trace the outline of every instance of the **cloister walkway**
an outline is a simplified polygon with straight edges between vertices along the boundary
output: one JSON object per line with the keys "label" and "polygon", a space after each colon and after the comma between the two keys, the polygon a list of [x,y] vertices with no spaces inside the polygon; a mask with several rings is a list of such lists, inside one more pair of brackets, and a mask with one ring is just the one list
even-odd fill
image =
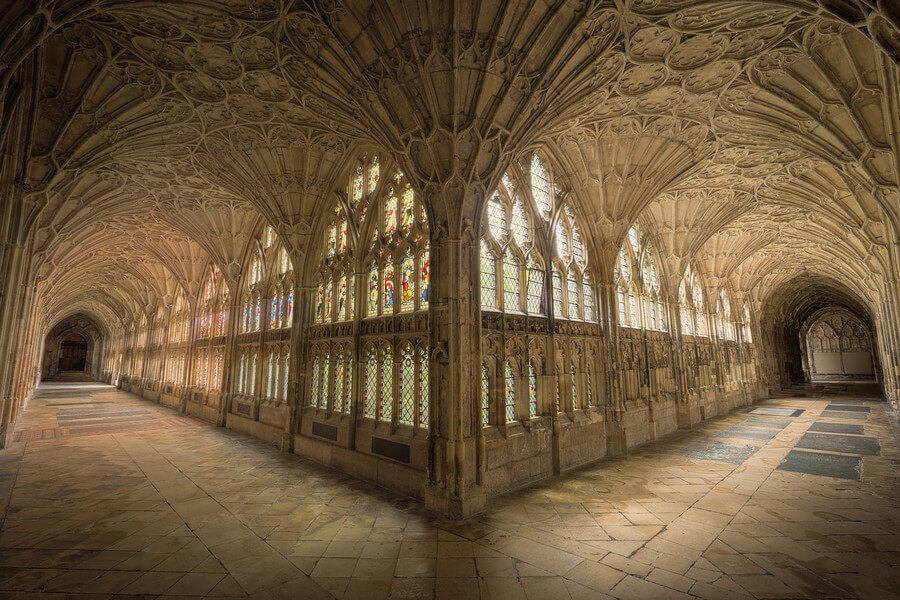
{"label": "cloister walkway", "polygon": [[103,384],[67,382],[43,384],[18,423],[15,445],[0,452],[0,505],[5,508],[0,535],[0,596],[11,598],[213,597],[218,598],[494,598],[508,600],[615,598],[889,598],[900,588],[900,512],[898,508],[898,433],[887,404],[857,392],[808,394],[774,399],[641,448],[629,457],[607,460],[492,501],[486,514],[461,523],[429,516],[419,504],[232,432],[197,421]]}

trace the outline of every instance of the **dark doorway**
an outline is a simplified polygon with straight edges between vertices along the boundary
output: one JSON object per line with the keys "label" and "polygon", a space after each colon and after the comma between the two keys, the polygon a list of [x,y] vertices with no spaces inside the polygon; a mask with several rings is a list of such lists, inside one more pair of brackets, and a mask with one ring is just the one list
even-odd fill
{"label": "dark doorway", "polygon": [[69,371],[85,371],[88,346],[87,341],[81,335],[73,334],[64,339],[61,344],[58,365],[58,372]]}

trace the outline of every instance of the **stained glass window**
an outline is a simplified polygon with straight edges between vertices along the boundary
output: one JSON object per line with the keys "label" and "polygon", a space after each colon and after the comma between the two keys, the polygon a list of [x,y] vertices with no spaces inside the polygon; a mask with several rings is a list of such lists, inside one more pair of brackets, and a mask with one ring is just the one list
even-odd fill
{"label": "stained glass window", "polygon": [[505,365],[505,388],[506,393],[505,410],[505,417],[507,422],[513,421],[516,419],[515,396],[515,381],[512,368],[508,361]]}
{"label": "stained glass window", "polygon": [[396,195],[392,194],[385,200],[384,209],[384,235],[390,237],[397,229],[397,199]]}
{"label": "stained glass window", "polygon": [[355,207],[356,205],[362,197],[364,191],[364,187],[362,166],[358,165],[355,170],[351,180],[350,191],[350,197],[351,205]]}
{"label": "stained glass window", "polygon": [[420,307],[424,308],[428,305],[430,290],[430,257],[429,250],[426,248],[422,253],[419,260],[420,268]]}
{"label": "stained glass window", "polygon": [[333,283],[330,278],[326,283],[325,292],[325,301],[323,318],[326,323],[332,321],[333,309]]}
{"label": "stained glass window", "polygon": [[337,226],[332,226],[327,229],[326,236],[326,241],[325,245],[326,249],[326,255],[329,257],[333,257],[335,254],[336,244],[337,230]]}
{"label": "stained glass window", "polygon": [[258,331],[261,325],[262,305],[262,299],[257,299],[255,306],[253,326],[253,331]]}
{"label": "stained glass window", "polygon": [[534,364],[529,362],[529,370],[528,374],[529,382],[529,418],[537,417],[538,411],[537,404],[538,398],[537,385],[537,381]]}
{"label": "stained glass window", "polygon": [[336,313],[336,320],[340,321],[346,319],[347,315],[347,281],[346,276],[342,276],[338,283],[338,295]]}
{"label": "stained glass window", "polygon": [[415,368],[412,348],[408,342],[401,348],[400,361],[400,391],[398,417],[399,422],[412,424],[415,416]]}
{"label": "stained glass window", "polygon": [[503,262],[504,305],[506,311],[518,311],[520,310],[519,265],[512,253],[508,250],[504,255]]}
{"label": "stained glass window", "polygon": [[482,425],[487,426],[490,422],[490,391],[488,370],[486,366],[482,365],[481,382],[481,405]]}
{"label": "stained glass window", "polygon": [[400,308],[401,312],[410,311],[414,309],[415,293],[415,270],[413,256],[408,252],[403,258],[400,265],[400,269],[401,303]]}
{"label": "stained glass window", "polygon": [[400,197],[400,205],[401,227],[403,234],[406,235],[410,230],[414,221],[414,193],[408,182]]}
{"label": "stained glass window", "polygon": [[392,421],[393,415],[393,405],[394,401],[393,392],[393,353],[390,346],[385,346],[383,350],[382,383],[382,387],[381,410],[380,419],[384,421]]}
{"label": "stained glass window", "polygon": [[288,397],[289,375],[290,356],[290,352],[285,352],[284,359],[284,367],[282,373],[282,400],[286,400]]}
{"label": "stained glass window", "polygon": [[374,192],[379,181],[380,176],[379,163],[377,156],[375,156],[369,165],[368,174],[368,193]]}
{"label": "stained glass window", "polygon": [[394,269],[392,263],[389,263],[384,266],[383,277],[384,286],[383,291],[383,300],[382,304],[383,310],[383,314],[392,314],[394,306]]}
{"label": "stained glass window", "polygon": [[378,364],[377,353],[374,347],[370,346],[367,351],[366,368],[366,383],[365,388],[366,396],[364,416],[371,418],[376,418],[377,413],[378,379]]}
{"label": "stained glass window", "polygon": [[379,274],[377,265],[373,264],[370,265],[368,279],[367,316],[376,316],[378,308],[379,282]]}
{"label": "stained glass window", "polygon": [[277,328],[279,323],[279,307],[278,296],[277,294],[273,296],[271,303],[270,320],[269,327],[272,329]]}

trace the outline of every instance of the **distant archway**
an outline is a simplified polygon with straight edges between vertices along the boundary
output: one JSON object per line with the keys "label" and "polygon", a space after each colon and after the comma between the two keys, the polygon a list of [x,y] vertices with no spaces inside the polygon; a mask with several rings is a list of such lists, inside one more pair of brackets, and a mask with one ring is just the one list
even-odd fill
{"label": "distant archway", "polygon": [[92,379],[99,380],[104,342],[103,333],[92,318],[82,313],[78,313],[59,321],[45,336],[41,373],[41,379],[52,379],[60,372],[83,372]]}
{"label": "distant archway", "polygon": [[807,377],[810,381],[845,380],[875,380],[877,372],[873,353],[872,333],[865,323],[846,309],[833,307],[812,315],[801,329],[801,342],[805,348],[805,369]]}
{"label": "distant archway", "polygon": [[78,334],[71,334],[60,342],[58,365],[58,372],[73,371],[85,372],[89,345],[87,340],[82,336]]}

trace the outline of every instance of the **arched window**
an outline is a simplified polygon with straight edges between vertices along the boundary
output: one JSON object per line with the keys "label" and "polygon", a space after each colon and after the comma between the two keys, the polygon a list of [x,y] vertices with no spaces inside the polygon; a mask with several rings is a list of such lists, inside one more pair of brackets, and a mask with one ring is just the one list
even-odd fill
{"label": "arched window", "polygon": [[488,369],[486,365],[482,365],[481,374],[481,412],[482,426],[487,426],[490,422],[490,382]]}
{"label": "arched window", "polygon": [[719,339],[723,339],[729,341],[735,341],[736,337],[735,324],[733,320],[730,300],[724,287],[720,291],[716,307],[716,332]]}
{"label": "arched window", "polygon": [[615,277],[617,289],[618,313],[620,326],[660,331],[668,331],[667,312],[661,289],[660,278],[654,251],[651,243],[644,236],[636,225],[630,228],[618,254],[615,269]]}
{"label": "arched window", "polygon": [[224,349],[229,300],[229,293],[222,274],[218,267],[213,264],[207,270],[202,283],[196,307],[195,327],[196,337],[193,362],[194,375],[193,384],[197,389],[210,391],[220,389],[224,355]]}
{"label": "arched window", "polygon": [[168,342],[165,360],[164,381],[171,385],[181,385],[184,381],[189,338],[190,308],[183,290],[180,286],[176,290],[174,301],[169,313]]}
{"label": "arched window", "polygon": [[[365,261],[367,277],[365,288],[366,300],[366,317],[388,316],[427,309],[430,292],[429,230],[424,206],[404,174],[397,169],[391,178],[383,183],[380,192],[370,200],[363,228],[369,232],[369,248]],[[326,294],[325,304],[327,309],[328,299]]]}
{"label": "arched window", "polygon": [[[241,393],[248,396],[258,395],[270,401],[284,402],[287,398],[289,371],[289,352],[295,292],[294,268],[286,248],[273,228],[267,225],[258,236],[251,242],[241,289],[241,310],[237,353],[248,358],[243,362],[247,371]],[[224,311],[220,311],[220,318],[224,327]],[[260,385],[256,385],[257,377],[261,378]]]}
{"label": "arched window", "polygon": [[693,266],[689,264],[686,269],[679,287],[679,301],[683,335],[690,335],[704,337],[708,337],[709,333],[704,301],[703,287],[698,275]]}
{"label": "arched window", "polygon": [[749,304],[745,303],[743,306],[741,327],[742,337],[742,341],[749,344],[753,343],[751,320],[751,316]]}
{"label": "arched window", "polygon": [[[429,308],[430,282],[429,227],[424,204],[403,172],[379,160],[377,156],[366,154],[350,165],[345,188],[336,191],[338,198],[321,226],[323,245],[318,269],[314,275],[312,339],[317,347],[330,348],[330,401],[320,404],[336,413],[350,413],[353,402],[357,403],[357,419],[373,421],[367,427],[376,427],[382,436],[408,438],[429,427],[429,363],[427,320],[420,314]],[[360,349],[359,385],[354,385],[355,370],[352,359]],[[321,364],[321,378],[325,378],[324,350],[316,354]],[[317,418],[332,419],[327,413]]]}
{"label": "arched window", "polygon": [[[598,306],[588,249],[576,208],[557,180],[548,164],[539,153],[531,153],[526,160],[512,164],[487,200],[483,209],[480,233],[480,306],[485,313],[482,334],[487,342],[500,334],[494,324],[504,322],[502,337],[518,335],[528,339],[525,347],[534,348],[544,344],[539,338],[555,328],[571,327],[564,321],[597,322]],[[497,357],[496,392],[483,394],[482,400],[493,398],[496,406],[482,407],[484,423],[504,424],[522,418],[539,416],[543,386],[538,386],[539,367],[529,361],[507,361],[503,355]],[[517,319],[506,319],[505,315],[516,315]],[[591,331],[579,325],[577,331]],[[589,343],[587,334],[580,343]],[[514,330],[528,323],[520,332]],[[518,315],[528,315],[526,321]],[[517,396],[521,404],[516,408]]]}
{"label": "arched window", "polygon": [[513,369],[509,361],[506,361],[504,369],[505,395],[505,420],[508,422],[516,420],[516,398],[515,379]]}
{"label": "arched window", "polygon": [[536,210],[525,185],[513,183],[514,173],[507,173],[487,204],[481,242],[481,300],[483,309],[494,309],[512,313],[546,314],[544,303],[544,262],[536,242],[535,228]]}

